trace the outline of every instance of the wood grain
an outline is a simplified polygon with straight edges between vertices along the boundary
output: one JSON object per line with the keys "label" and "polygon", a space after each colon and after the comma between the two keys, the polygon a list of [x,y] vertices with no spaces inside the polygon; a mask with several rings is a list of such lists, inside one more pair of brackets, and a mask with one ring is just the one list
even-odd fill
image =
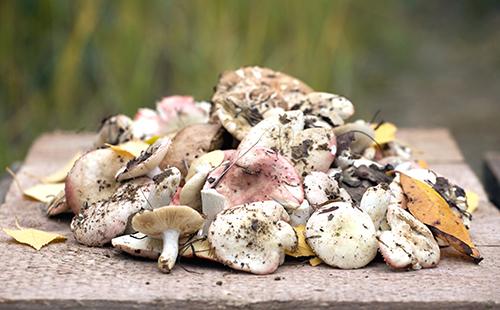
{"label": "wood grain", "polygon": [[[480,265],[475,265],[452,251],[444,250],[442,260],[437,268],[410,272],[393,272],[379,258],[366,268],[355,270],[338,270],[327,266],[311,267],[299,260],[289,261],[273,275],[259,276],[236,272],[214,263],[184,260],[168,275],[158,273],[155,262],[131,258],[110,248],[91,248],[79,245],[74,241],[68,228],[69,218],[47,219],[41,204],[23,198],[14,183],[8,192],[5,204],[0,207],[0,227],[13,227],[16,217],[23,226],[60,232],[69,238],[67,242],[48,245],[40,251],[16,243],[4,234],[0,234],[0,284],[0,309],[71,309],[88,307],[101,309],[130,308],[187,308],[221,309],[232,307],[250,309],[288,309],[292,307],[303,309],[350,308],[443,308],[500,307],[500,289],[497,283],[500,278],[500,217],[497,209],[487,202],[481,185],[467,165],[446,130],[402,130],[401,136],[407,138],[425,154],[425,158],[439,171],[479,193],[481,197],[481,205],[475,214],[471,233],[485,259]],[[91,135],[56,133],[44,135],[35,142],[18,176],[23,187],[37,183],[37,176],[42,176],[58,168],[78,150],[90,145]]]}

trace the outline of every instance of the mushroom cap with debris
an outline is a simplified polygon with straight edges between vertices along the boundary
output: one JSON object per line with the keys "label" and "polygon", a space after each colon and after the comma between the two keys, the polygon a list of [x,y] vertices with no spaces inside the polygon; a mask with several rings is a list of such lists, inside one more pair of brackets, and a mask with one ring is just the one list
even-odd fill
{"label": "mushroom cap with debris", "polygon": [[293,228],[288,224],[289,216],[281,205],[273,201],[260,201],[253,203],[247,204],[228,209],[218,214],[209,229],[208,238],[218,260],[234,269],[259,274],[271,274],[284,262],[285,251],[293,251],[297,245],[297,237]]}
{"label": "mushroom cap with debris", "polygon": [[242,140],[253,126],[265,118],[265,114],[275,108],[287,110],[302,100],[304,95],[313,91],[309,86],[299,80],[280,72],[274,71],[268,68],[254,67],[244,67],[237,70],[224,72],[220,77],[212,99],[216,106],[216,113],[222,124],[236,139]]}

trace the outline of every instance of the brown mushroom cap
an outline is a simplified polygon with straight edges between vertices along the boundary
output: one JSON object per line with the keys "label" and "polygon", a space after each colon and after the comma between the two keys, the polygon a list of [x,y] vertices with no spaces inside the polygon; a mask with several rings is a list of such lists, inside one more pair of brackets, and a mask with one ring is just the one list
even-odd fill
{"label": "brown mushroom cap", "polygon": [[176,134],[168,151],[161,162],[160,168],[163,169],[169,166],[174,166],[180,170],[182,175],[186,177],[191,162],[202,155],[213,150],[218,149],[223,145],[223,135],[224,131],[220,124],[194,124],[184,128]]}
{"label": "brown mushroom cap", "polygon": [[167,206],[155,209],[151,211],[145,211],[134,216],[132,220],[132,227],[136,230],[152,237],[160,238],[163,232],[168,229],[178,230],[181,236],[194,233],[202,227],[203,223],[203,217],[195,210],[187,206],[178,205],[180,206]]}

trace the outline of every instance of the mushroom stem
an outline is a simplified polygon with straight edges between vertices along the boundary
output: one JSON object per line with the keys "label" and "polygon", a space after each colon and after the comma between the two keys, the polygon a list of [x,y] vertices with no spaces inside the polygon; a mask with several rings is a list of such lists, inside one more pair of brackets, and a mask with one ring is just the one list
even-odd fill
{"label": "mushroom stem", "polygon": [[159,167],[159,166],[154,167],[156,168],[152,168],[152,170],[147,173],[147,176],[151,178],[153,178],[153,177],[162,173],[162,171]]}
{"label": "mushroom stem", "polygon": [[178,253],[178,249],[179,231],[174,229],[169,229],[162,232],[163,244],[163,249],[161,254],[158,260],[158,266],[161,271],[165,273],[169,273],[175,264],[177,257]]}

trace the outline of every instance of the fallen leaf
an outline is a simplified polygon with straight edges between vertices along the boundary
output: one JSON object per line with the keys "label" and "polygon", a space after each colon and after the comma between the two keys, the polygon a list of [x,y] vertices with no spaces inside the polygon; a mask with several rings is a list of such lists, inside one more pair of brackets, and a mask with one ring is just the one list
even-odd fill
{"label": "fallen leaf", "polygon": [[472,191],[466,191],[466,195],[467,203],[468,206],[467,211],[468,213],[472,213],[478,208],[479,204],[479,195],[476,193]]}
{"label": "fallen leaf", "polygon": [[150,145],[154,144],[160,137],[161,136],[156,135],[154,136],[153,136],[145,141],[145,143],[149,144]]}
{"label": "fallen leaf", "polygon": [[446,201],[432,187],[425,183],[401,173],[400,176],[401,184],[404,192],[408,198],[407,205],[409,212],[423,223],[429,226],[431,230],[437,238],[447,241],[454,248],[458,251],[474,259],[474,263],[479,263],[482,259],[478,250],[475,246],[471,239],[468,231],[461,220],[452,210]]}
{"label": "fallen leaf", "polygon": [[44,203],[50,203],[53,199],[55,197],[62,191],[63,191],[65,187],[65,183],[54,183],[52,184],[38,184],[23,191],[23,194],[26,196]]}
{"label": "fallen leaf", "polygon": [[65,181],[67,175],[73,166],[74,164],[82,155],[81,153],[77,153],[75,156],[62,167],[51,174],[41,179],[42,183],[57,183],[64,182],[64,179]]}
{"label": "fallen leaf", "polygon": [[392,123],[384,122],[379,126],[375,124],[372,124],[372,128],[373,126],[375,130],[375,136],[374,138],[377,143],[381,145],[384,144],[394,141],[396,138],[397,127],[393,124]]}
{"label": "fallen leaf", "polygon": [[121,155],[126,156],[130,156],[137,157],[140,155],[142,151],[146,150],[149,146],[149,144],[143,141],[139,140],[131,140],[133,141],[129,141],[122,144],[116,145],[106,144],[106,146],[108,146],[114,151]]}
{"label": "fallen leaf", "polygon": [[200,239],[198,240],[190,241],[182,245],[180,249],[181,256],[191,258],[189,257],[194,257],[217,261],[217,259],[214,254],[207,239]]}
{"label": "fallen leaf", "polygon": [[322,262],[322,260],[318,257],[314,257],[309,260],[309,264],[313,267],[315,267],[321,264]]}
{"label": "fallen leaf", "polygon": [[294,229],[298,238],[298,245],[294,252],[286,251],[286,255],[288,255],[294,257],[305,257],[314,256],[316,255],[312,250],[307,243],[305,239],[304,230],[305,232],[305,225],[301,225],[294,227]]}
{"label": "fallen leaf", "polygon": [[3,228],[3,231],[8,235],[16,240],[17,242],[29,245],[30,246],[37,250],[39,250],[44,246],[52,242],[66,241],[66,237],[58,234],[30,228],[25,228],[21,227],[16,223],[18,229],[9,229]]}
{"label": "fallen leaf", "polygon": [[428,169],[429,167],[428,163],[424,160],[417,160],[416,162],[418,166],[419,166],[424,169]]}

